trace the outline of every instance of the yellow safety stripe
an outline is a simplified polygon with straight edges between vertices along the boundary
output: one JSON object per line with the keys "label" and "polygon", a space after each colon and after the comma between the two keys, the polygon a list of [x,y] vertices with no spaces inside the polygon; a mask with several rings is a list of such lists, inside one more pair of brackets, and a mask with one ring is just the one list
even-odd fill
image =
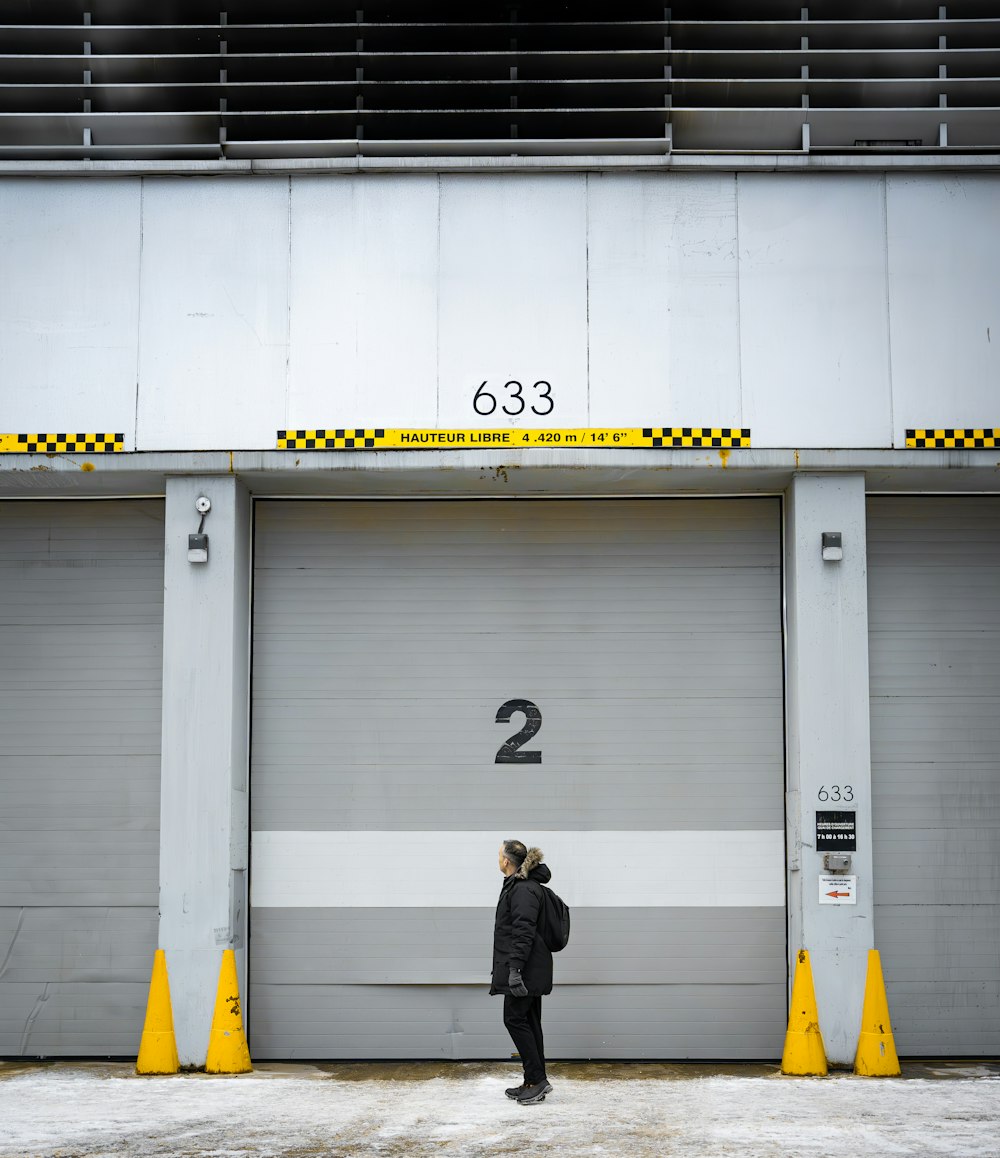
{"label": "yellow safety stripe", "polygon": [[750,446],[750,428],[645,427],[641,428],[580,428],[530,429],[510,428],[502,430],[462,429],[340,428],[281,430],[277,431],[277,449],[283,450],[472,449],[513,449],[529,447],[617,448],[745,448]]}
{"label": "yellow safety stripe", "polygon": [[906,429],[906,448],[931,449],[951,448],[962,449],[994,449],[1000,446],[1000,428],[942,428],[938,429]]}
{"label": "yellow safety stripe", "polygon": [[17,433],[15,434],[0,434],[0,453],[92,453],[96,454],[121,452],[124,448],[124,433]]}

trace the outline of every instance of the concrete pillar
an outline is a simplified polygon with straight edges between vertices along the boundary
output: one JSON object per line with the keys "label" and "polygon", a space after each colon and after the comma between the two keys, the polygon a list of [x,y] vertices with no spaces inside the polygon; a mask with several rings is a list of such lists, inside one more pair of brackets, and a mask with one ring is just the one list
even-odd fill
{"label": "concrete pillar", "polygon": [[[180,1064],[204,1065],[223,949],[235,949],[241,992],[245,996],[246,962],[250,581],[250,500],[245,488],[233,477],[168,478],[166,487],[160,855],[160,944],[166,954]],[[209,557],[206,563],[188,562],[188,535],[200,527],[196,499],[204,494],[212,503],[203,528],[209,539]]]}
{"label": "concrete pillar", "polygon": [[[786,697],[790,969],[798,948],[810,950],[821,1026],[829,1062],[846,1066],[853,1062],[859,1032],[868,950],[873,947],[873,910],[865,486],[863,475],[801,475],[794,477],[785,503]],[[823,853],[816,848],[816,810],[855,811],[857,823],[857,851],[852,853],[852,874],[857,876],[857,904],[820,904],[819,875],[824,872]],[[843,560],[823,561],[822,532],[841,532]]]}

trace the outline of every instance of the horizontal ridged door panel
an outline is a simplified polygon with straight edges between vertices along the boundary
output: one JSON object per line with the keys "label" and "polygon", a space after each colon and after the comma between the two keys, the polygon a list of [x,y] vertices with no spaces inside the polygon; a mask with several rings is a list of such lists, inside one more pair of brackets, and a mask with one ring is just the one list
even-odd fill
{"label": "horizontal ridged door panel", "polygon": [[897,1048],[902,1055],[995,1055],[1000,1038],[1000,582],[1000,501],[992,497],[870,498],[868,515],[875,926],[876,947],[881,951]]}
{"label": "horizontal ridged door panel", "polygon": [[[556,990],[547,1005],[546,1034],[552,1056],[663,1057],[773,1057],[780,1053],[785,1014],[783,748],[778,501],[758,500],[461,502],[262,502],[256,505],[249,1018],[252,1048],[257,1057],[496,1057],[510,1054],[498,1003],[488,998],[498,842],[508,835],[543,845],[555,887],[573,908],[573,941],[556,960]],[[498,749],[525,724],[523,714],[497,723],[500,705],[519,699],[538,705],[542,726],[521,750],[541,752],[541,763],[497,764]]]}
{"label": "horizontal ridged door panel", "polygon": [[134,1054],[141,1031],[153,951],[156,947],[159,861],[160,734],[163,574],[163,505],[157,501],[106,502],[10,502],[0,504],[0,880],[0,1055]]}

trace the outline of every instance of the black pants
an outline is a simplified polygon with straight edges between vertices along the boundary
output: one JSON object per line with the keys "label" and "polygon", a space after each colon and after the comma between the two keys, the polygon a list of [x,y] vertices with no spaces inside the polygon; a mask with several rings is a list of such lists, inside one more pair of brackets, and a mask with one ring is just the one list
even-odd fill
{"label": "black pants", "polygon": [[518,997],[505,995],[503,1016],[504,1022],[523,1064],[525,1082],[529,1085],[537,1084],[546,1078],[543,1035],[541,1022],[542,996],[530,996]]}

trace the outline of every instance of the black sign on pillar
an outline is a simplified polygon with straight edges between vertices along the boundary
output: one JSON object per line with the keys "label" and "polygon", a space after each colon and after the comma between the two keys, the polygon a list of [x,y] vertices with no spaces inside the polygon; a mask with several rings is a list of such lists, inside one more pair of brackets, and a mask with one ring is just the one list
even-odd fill
{"label": "black sign on pillar", "polygon": [[856,851],[856,811],[816,811],[816,843],[815,847],[817,851]]}

